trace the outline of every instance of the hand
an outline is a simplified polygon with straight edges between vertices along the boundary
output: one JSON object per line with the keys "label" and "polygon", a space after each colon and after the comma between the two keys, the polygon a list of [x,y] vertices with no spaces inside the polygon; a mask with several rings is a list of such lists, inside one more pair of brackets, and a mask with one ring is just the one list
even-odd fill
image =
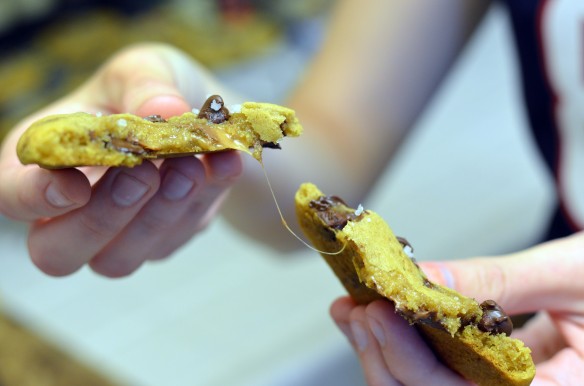
{"label": "hand", "polygon": [[[522,340],[531,350],[536,366],[536,377],[531,385],[580,385],[584,377],[584,273],[584,232],[569,237],[551,242],[508,256],[439,263],[421,263],[422,268],[432,281],[447,285],[466,295],[480,300],[494,299],[510,314],[538,312],[524,327],[515,330],[512,336]],[[395,313],[391,302],[377,301],[365,306],[358,306],[349,298],[342,298],[333,303],[331,310],[332,317],[348,338],[358,355],[369,385],[465,385],[469,384],[438,361],[417,333],[405,320]]]}
{"label": "hand", "polygon": [[157,114],[167,117],[180,114],[202,104],[207,94],[216,92],[204,71],[180,52],[166,46],[155,45],[132,47],[116,55],[79,89],[18,124],[6,139],[0,153],[0,213],[17,220],[31,223],[28,239],[29,252],[33,262],[45,273],[58,276],[71,274],[86,264],[100,274],[111,277],[125,276],[136,270],[144,261],[164,258],[204,228],[214,215],[226,193],[242,170],[239,153],[231,152],[169,159],[159,162],[146,162],[134,168],[74,168],[58,170],[46,170],[34,165],[22,166],[16,156],[16,142],[24,130],[35,120],[45,115],[81,111],[105,114],[127,112],[142,116]]}

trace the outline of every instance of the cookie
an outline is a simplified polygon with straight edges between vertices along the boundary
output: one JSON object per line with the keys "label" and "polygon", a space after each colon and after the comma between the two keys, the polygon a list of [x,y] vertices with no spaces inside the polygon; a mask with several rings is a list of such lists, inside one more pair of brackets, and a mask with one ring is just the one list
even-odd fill
{"label": "cookie", "polygon": [[510,337],[512,326],[511,320],[494,301],[488,300],[480,303],[453,290],[430,281],[408,253],[413,250],[407,241],[396,237],[383,219],[373,211],[350,207],[338,197],[325,195],[313,184],[302,184],[295,197],[297,216],[302,229],[316,249],[323,251],[322,255],[351,296],[360,304],[366,304],[377,299],[387,299],[395,305],[396,312],[417,328],[438,357],[450,368],[479,385],[507,386],[529,385],[535,374],[535,369],[530,350],[519,340]]}
{"label": "cookie", "polygon": [[288,108],[268,103],[246,102],[236,111],[231,112],[225,107],[222,97],[212,94],[201,108],[166,120],[156,114],[145,118],[130,114],[96,115],[83,112],[48,116],[35,122],[23,133],[17,145],[17,154],[22,164],[37,164],[45,168],[60,168],[82,166],[136,166],[146,159],[172,157],[229,150],[238,150],[250,153],[259,160],[264,147],[279,147],[279,141],[286,136],[294,137],[300,135],[302,130],[294,111]]}

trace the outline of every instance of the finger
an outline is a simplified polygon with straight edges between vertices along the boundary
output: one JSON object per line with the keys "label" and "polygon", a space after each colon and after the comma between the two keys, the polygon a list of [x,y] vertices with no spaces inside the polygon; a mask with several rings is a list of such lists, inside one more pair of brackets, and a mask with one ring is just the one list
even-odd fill
{"label": "finger", "polygon": [[364,306],[359,306],[349,297],[342,297],[333,302],[330,309],[330,314],[336,324],[341,331],[347,338],[357,354],[363,369],[365,377],[369,386],[378,385],[382,386],[401,385],[390,374],[376,345],[375,340],[368,327]]}
{"label": "finger", "polygon": [[221,152],[223,153],[209,154],[203,158],[206,164],[207,178],[207,184],[201,191],[190,203],[185,211],[180,223],[167,236],[165,246],[166,250],[157,255],[151,255],[146,258],[149,260],[158,260],[168,256],[175,250],[193,237],[193,235],[204,230],[217,214],[227,195],[231,187],[241,174],[242,168],[240,154],[236,152]]}
{"label": "finger", "polygon": [[20,122],[13,130],[8,133],[2,145],[0,155],[0,212],[12,218],[23,221],[30,221],[45,217],[51,217],[61,215],[84,205],[89,200],[91,192],[90,185],[84,175],[75,169],[49,170],[40,168],[36,166],[25,166],[21,164],[17,156],[16,150],[19,137],[26,128],[35,120],[45,115],[60,112],[68,112],[79,111],[80,104],[74,102],[67,106],[62,100],[57,102]]}
{"label": "finger", "polygon": [[557,352],[566,347],[566,343],[559,331],[547,312],[542,311],[526,323],[522,328],[514,330],[512,336],[524,342],[526,346],[530,348],[532,357],[536,364],[549,359],[554,356]]}
{"label": "finger", "polygon": [[214,208],[235,177],[241,173],[240,156],[234,153],[213,157],[206,165],[200,160],[194,157],[186,157],[166,160],[161,167],[161,186],[158,192],[116,239],[111,243],[94,258],[90,265],[96,272],[111,277],[119,277],[128,275],[136,270],[146,260],[166,257],[205,226],[209,219],[208,212]]}
{"label": "finger", "polygon": [[103,248],[123,230],[148,200],[157,191],[159,184],[159,177],[157,168],[149,162],[145,162],[134,168],[111,168],[94,187],[91,200],[84,207],[56,218],[46,221],[39,221],[32,226],[29,237],[29,248],[33,262],[43,271],[52,275],[59,276],[72,273],[88,262]]}
{"label": "finger", "polygon": [[466,381],[439,362],[434,354],[421,337],[415,328],[409,325],[407,321],[396,313],[392,304],[386,301],[375,301],[367,306],[366,311],[367,321],[390,373],[404,385],[469,385]]}
{"label": "finger", "polygon": [[91,261],[90,265],[93,270],[103,275],[111,277],[119,277],[128,275],[136,270],[148,257],[162,254],[166,252],[168,243],[168,238],[182,218],[189,204],[194,198],[200,189],[204,188],[206,181],[206,174],[204,166],[200,160],[194,157],[182,157],[184,158],[169,159],[164,162],[160,168],[161,184],[157,193],[142,209],[139,213],[118,237],[114,240]]}
{"label": "finger", "polygon": [[466,295],[481,300],[494,298],[509,314],[526,313],[543,309],[560,312],[571,311],[581,303],[581,295],[584,291],[584,282],[581,278],[581,273],[584,269],[584,260],[582,256],[584,249],[584,232],[572,236],[546,243],[524,251],[503,257],[470,259],[462,261],[437,263],[421,263],[422,269],[429,275],[430,279],[448,285]]}
{"label": "finger", "polygon": [[81,172],[75,169],[67,169],[50,171],[36,167],[24,167],[17,165],[0,173],[0,212],[7,216],[17,220],[30,221],[42,218],[58,216],[71,211],[84,205],[90,200],[91,188],[88,180]]}
{"label": "finger", "polygon": [[205,81],[195,63],[179,51],[162,45],[136,45],[122,51],[105,64],[87,84],[82,87],[80,94],[88,104],[96,105],[109,112],[128,112],[144,116],[158,114],[167,117],[181,114],[191,109],[190,103],[196,102],[201,103],[207,93]]}
{"label": "finger", "polygon": [[357,306],[350,312],[350,324],[351,330],[355,343],[354,347],[357,353],[364,372],[368,386],[381,386],[402,385],[393,375],[390,371],[376,339],[368,323],[365,306]]}
{"label": "finger", "polygon": [[350,344],[355,348],[355,343],[353,335],[351,330],[350,323],[350,316],[351,312],[357,305],[351,297],[345,296],[334,301],[331,306],[329,312],[333,320],[339,329],[345,336],[349,341]]}
{"label": "finger", "polygon": [[531,386],[546,386],[569,385],[581,385],[584,378],[584,357],[573,349],[569,348],[565,348],[548,361],[537,366],[536,376]]}

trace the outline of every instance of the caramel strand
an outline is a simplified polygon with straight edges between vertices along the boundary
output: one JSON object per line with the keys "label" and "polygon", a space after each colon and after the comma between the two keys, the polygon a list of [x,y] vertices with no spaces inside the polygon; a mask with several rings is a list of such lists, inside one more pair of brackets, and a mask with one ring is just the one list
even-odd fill
{"label": "caramel strand", "polygon": [[303,244],[311,250],[322,254],[329,255],[338,255],[342,253],[345,249],[347,244],[345,242],[342,247],[339,251],[331,252],[323,251],[316,248],[311,245],[306,241],[296,234],[290,227],[286,221],[282,212],[279,204],[277,200],[265,167],[263,161],[259,160],[261,166],[267,183],[271,193],[274,202],[282,223],[286,230],[290,233]]}

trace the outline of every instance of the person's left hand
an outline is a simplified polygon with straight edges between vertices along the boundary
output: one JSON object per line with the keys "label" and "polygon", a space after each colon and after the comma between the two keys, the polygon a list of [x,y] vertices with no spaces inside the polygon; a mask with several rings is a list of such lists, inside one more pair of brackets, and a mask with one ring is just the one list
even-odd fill
{"label": "person's left hand", "polygon": [[206,95],[218,92],[207,73],[180,51],[161,45],[132,46],[116,55],[79,89],[21,122],[7,137],[0,152],[0,215],[31,223],[28,244],[32,261],[45,273],[57,276],[68,275],[87,264],[95,271],[109,277],[125,276],[136,270],[145,260],[163,259],[204,228],[214,216],[226,193],[242,171],[240,155],[232,151],[196,157],[173,158],[158,162],[147,161],[133,168],[100,168],[92,167],[49,170],[33,165],[22,166],[16,155],[16,144],[20,135],[36,119],[50,114],[79,112],[111,114],[125,112],[146,116],[157,114],[167,117],[181,114],[202,104]]}
{"label": "person's left hand", "polygon": [[[520,339],[531,349],[536,368],[536,376],[532,385],[556,385],[569,386],[582,384],[584,380],[584,277],[584,231],[570,237],[543,244],[525,251],[497,258],[485,258],[439,263],[421,263],[422,268],[432,281],[449,286],[466,295],[478,300],[495,299],[508,314],[539,313],[524,326],[514,331],[512,337]],[[387,301],[376,301],[365,306],[356,304],[349,297],[343,297],[334,302],[331,308],[331,315],[342,332],[347,336],[358,356],[367,382],[371,386],[410,385],[470,385],[467,381],[440,363],[415,329],[408,325],[405,319],[395,313],[393,305]]]}

